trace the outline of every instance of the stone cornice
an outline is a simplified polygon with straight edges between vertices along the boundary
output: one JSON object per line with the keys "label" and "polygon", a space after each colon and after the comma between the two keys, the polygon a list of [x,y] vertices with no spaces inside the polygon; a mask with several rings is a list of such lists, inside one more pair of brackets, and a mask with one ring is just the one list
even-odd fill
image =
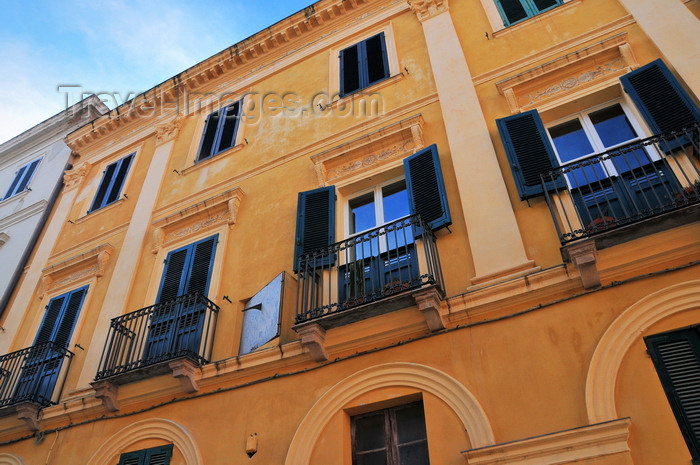
{"label": "stone cornice", "polygon": [[528,465],[553,465],[577,462],[629,451],[627,442],[629,437],[629,429],[631,421],[628,417],[608,422],[590,425],[531,438],[464,451],[462,453],[468,464],[473,465],[505,465],[509,464]]}
{"label": "stone cornice", "polygon": [[70,285],[78,281],[91,277],[102,277],[105,272],[107,264],[115,250],[111,244],[103,244],[93,249],[43,269],[42,272],[42,296],[55,289]]}
{"label": "stone cornice", "polygon": [[448,0],[407,0],[408,3],[418,19],[422,22],[436,16],[449,10]]}
{"label": "stone cornice", "polygon": [[65,138],[66,142],[73,151],[77,152],[108,134],[158,112],[167,111],[174,112],[173,103],[178,102],[184,93],[195,91],[226,74],[268,59],[270,54],[284,49],[289,50],[312,33],[338,18],[352,13],[369,3],[382,3],[382,0],[320,0],[312,5],[199,63],[128,101],[99,118],[71,133]]}

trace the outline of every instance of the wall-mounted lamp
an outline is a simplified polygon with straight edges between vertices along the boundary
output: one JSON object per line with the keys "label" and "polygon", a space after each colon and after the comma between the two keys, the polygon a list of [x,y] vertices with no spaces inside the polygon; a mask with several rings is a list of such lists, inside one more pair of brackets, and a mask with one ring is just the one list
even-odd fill
{"label": "wall-mounted lamp", "polygon": [[253,433],[247,438],[246,443],[246,452],[250,459],[258,450],[258,435],[257,433]]}

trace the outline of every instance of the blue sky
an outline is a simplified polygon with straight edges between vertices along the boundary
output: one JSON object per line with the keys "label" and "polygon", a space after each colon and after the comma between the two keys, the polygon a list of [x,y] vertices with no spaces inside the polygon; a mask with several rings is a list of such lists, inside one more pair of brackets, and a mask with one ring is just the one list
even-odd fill
{"label": "blue sky", "polygon": [[204,0],[193,1],[177,0],[62,0],[0,0],[1,21],[0,40],[0,144],[65,109],[66,94],[57,90],[58,85],[76,85],[88,92],[118,92],[122,95],[142,92],[239,41],[312,4],[314,0],[232,0],[226,1]]}

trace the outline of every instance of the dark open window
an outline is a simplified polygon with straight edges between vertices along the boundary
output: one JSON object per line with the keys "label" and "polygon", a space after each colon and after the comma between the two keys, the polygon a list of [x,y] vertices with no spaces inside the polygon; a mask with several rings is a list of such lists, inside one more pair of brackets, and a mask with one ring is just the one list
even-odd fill
{"label": "dark open window", "polygon": [[496,0],[496,4],[506,27],[531,17],[535,16],[556,6],[562,4],[562,0]]}
{"label": "dark open window", "polygon": [[173,446],[171,443],[170,445],[162,446],[121,454],[118,465],[169,465],[172,454]]}
{"label": "dark open window", "polygon": [[700,326],[692,327],[646,337],[645,342],[667,397],[693,459],[693,464],[700,464]]}
{"label": "dark open window", "polygon": [[209,158],[233,147],[235,143],[239,124],[241,107],[241,102],[239,101],[225,107],[210,114],[207,118],[197,158],[198,162]]}
{"label": "dark open window", "polygon": [[340,90],[341,96],[347,95],[370,86],[388,77],[389,71],[384,33],[380,33],[363,41],[340,51]]}
{"label": "dark open window", "polygon": [[421,401],[351,417],[351,422],[353,465],[430,465],[423,405]]}
{"label": "dark open window", "polygon": [[26,190],[32,178],[41,159],[37,159],[23,166],[16,172],[12,182],[11,183],[2,200],[7,199]]}
{"label": "dark open window", "polygon": [[103,176],[92,204],[89,212],[95,211],[112,203],[119,199],[120,195],[135,154],[133,153],[107,166],[103,172]]}

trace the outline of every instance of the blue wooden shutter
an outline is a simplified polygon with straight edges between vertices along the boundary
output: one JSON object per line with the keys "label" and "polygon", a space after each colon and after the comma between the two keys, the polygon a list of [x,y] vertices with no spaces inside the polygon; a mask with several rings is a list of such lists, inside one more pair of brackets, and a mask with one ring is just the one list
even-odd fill
{"label": "blue wooden shutter", "polygon": [[[294,271],[298,271],[299,256],[329,246],[335,242],[335,186],[329,186],[314,190],[299,193],[298,200],[294,260]],[[329,256],[323,263],[332,263],[333,257]]]}
{"label": "blue wooden shutter", "polygon": [[367,80],[364,86],[368,86],[389,77],[388,61],[384,34],[383,32],[366,40],[362,43],[364,54],[362,62],[364,63]]}
{"label": "blue wooden shutter", "polygon": [[71,292],[65,304],[65,309],[62,315],[60,324],[57,326],[53,340],[58,346],[67,348],[81,307],[87,290],[87,286]]}
{"label": "blue wooden shutter", "polygon": [[620,78],[625,90],[630,96],[653,131],[658,134],[666,132],[695,123],[700,123],[700,111],[697,106],[686,92],[661,59],[656,60],[625,75]]}
{"label": "blue wooden shutter", "polygon": [[11,197],[24,191],[27,187],[32,178],[35,171],[42,158],[35,160],[28,164],[21,167],[16,173],[11,184],[5,194],[3,200]]}
{"label": "blue wooden shutter", "polygon": [[170,445],[157,447],[146,450],[146,458],[145,465],[169,465],[171,456],[172,456],[173,444]]}
{"label": "blue wooden shutter", "polygon": [[170,252],[167,256],[156,303],[170,302],[179,296],[196,292],[203,296],[207,295],[210,281],[218,235],[215,235]]}
{"label": "blue wooden shutter", "polygon": [[46,311],[34,342],[34,345],[42,344],[50,341],[54,332],[54,329],[59,321],[64,302],[68,296],[66,295],[61,295],[51,299],[46,308]]}
{"label": "blue wooden shutter", "polygon": [[132,161],[136,153],[133,153],[107,166],[103,174],[103,176],[95,197],[89,211],[90,212],[97,210],[118,200]]}
{"label": "blue wooden shutter", "polygon": [[197,293],[203,296],[207,296],[213,265],[216,245],[216,243],[219,235],[216,235],[200,241],[192,245],[193,251],[191,258],[191,263],[189,264],[188,279],[186,285],[185,293],[190,294]]}
{"label": "blue wooden shutter", "polygon": [[340,91],[341,97],[361,89],[361,79],[360,44],[357,44],[340,51]]}
{"label": "blue wooden shutter", "polygon": [[434,144],[419,152],[404,159],[404,167],[411,214],[419,214],[425,223],[433,230],[451,225],[451,218],[438,154],[436,145]]}
{"label": "blue wooden shutter", "polygon": [[51,341],[55,342],[58,346],[67,348],[81,307],[88,288],[86,286],[62,295],[52,298],[47,306],[45,315],[35,340],[34,345],[40,344]]}
{"label": "blue wooden shutter", "polygon": [[173,444],[156,447],[148,449],[130,452],[121,454],[118,465],[169,465],[172,456]]}
{"label": "blue wooden shutter", "polygon": [[197,161],[203,160],[212,156],[213,149],[215,146],[215,142],[219,121],[219,110],[208,115],[206,120],[201,142],[200,143],[200,147],[198,152]]}
{"label": "blue wooden shutter", "polygon": [[690,328],[652,336],[646,337],[645,341],[658,375],[690,452],[695,464],[700,458],[700,328],[696,326]]}
{"label": "blue wooden shutter", "polygon": [[540,174],[548,172],[559,166],[556,156],[547,136],[544,126],[537,111],[533,110],[497,120],[497,125],[515,180],[521,200],[542,194],[543,190]]}
{"label": "blue wooden shutter", "polygon": [[185,267],[188,261],[189,256],[191,253],[192,245],[172,251],[167,255],[160,287],[156,303],[162,303],[171,301],[184,293],[184,283]]}
{"label": "blue wooden shutter", "polygon": [[214,154],[227,150],[235,145],[236,134],[238,127],[240,111],[240,102],[236,102],[222,110],[223,114],[222,115],[223,120],[219,122],[219,127],[215,144],[216,149]]}

